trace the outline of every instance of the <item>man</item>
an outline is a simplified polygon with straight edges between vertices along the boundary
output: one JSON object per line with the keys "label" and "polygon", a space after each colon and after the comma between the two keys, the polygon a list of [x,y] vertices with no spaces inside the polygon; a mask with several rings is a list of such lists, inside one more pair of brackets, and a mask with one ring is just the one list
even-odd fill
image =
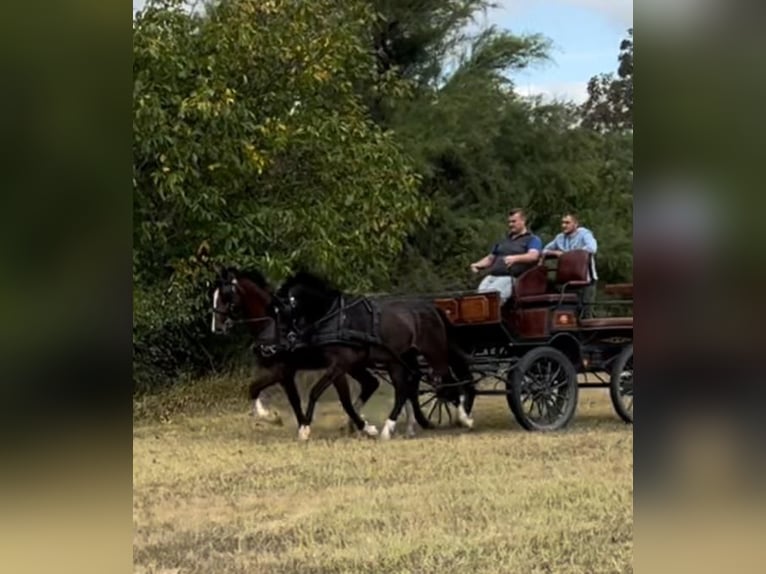
{"label": "man", "polygon": [[508,222],[509,233],[494,246],[490,254],[469,266],[475,274],[484,269],[490,269],[489,273],[482,281],[478,288],[478,292],[496,291],[500,292],[502,304],[509,299],[512,293],[514,280],[527,270],[536,265],[540,257],[542,248],[542,242],[540,238],[529,231],[526,225],[526,215],[522,209],[517,208],[511,210],[508,215]]}
{"label": "man", "polygon": [[[579,219],[576,213],[568,212],[563,215],[561,222],[562,231],[549,243],[544,247],[543,256],[549,256],[559,257],[563,252],[580,249],[585,250],[595,256],[597,252],[597,242],[592,232],[587,228],[580,226]],[[583,317],[592,317],[592,305],[595,299],[597,276],[595,265],[595,257],[591,257],[590,273],[591,283],[584,289],[583,298],[585,305]]]}

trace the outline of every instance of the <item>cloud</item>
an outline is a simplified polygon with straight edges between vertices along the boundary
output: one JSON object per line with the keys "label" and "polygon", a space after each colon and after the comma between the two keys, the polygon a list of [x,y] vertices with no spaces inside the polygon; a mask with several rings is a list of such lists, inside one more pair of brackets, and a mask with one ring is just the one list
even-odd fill
{"label": "cloud", "polygon": [[[618,26],[622,29],[626,29],[633,26],[633,0],[550,0],[552,3],[567,4],[580,7],[591,11],[600,13],[606,17],[612,24]],[[498,0],[498,8],[512,12],[529,7],[540,1],[538,0]]]}
{"label": "cloud", "polygon": [[602,13],[614,23],[618,24],[622,27],[626,29],[633,26],[633,0],[559,0],[567,3],[580,6],[597,11]]}
{"label": "cloud", "polygon": [[587,99],[588,95],[587,88],[587,82],[550,82],[552,83],[534,84],[517,84],[514,91],[522,97],[541,96],[545,101],[562,100],[572,101],[577,104],[584,103]]}

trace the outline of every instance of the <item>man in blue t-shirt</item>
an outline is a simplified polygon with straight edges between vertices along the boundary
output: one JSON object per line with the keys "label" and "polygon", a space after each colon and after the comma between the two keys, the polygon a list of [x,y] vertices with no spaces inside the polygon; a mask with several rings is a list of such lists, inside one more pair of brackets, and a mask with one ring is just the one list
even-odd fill
{"label": "man in blue t-shirt", "polygon": [[562,232],[544,247],[543,256],[549,255],[556,257],[560,257],[562,253],[573,250],[585,250],[592,254],[589,271],[589,278],[590,284],[584,288],[583,297],[584,307],[582,317],[589,318],[593,316],[593,309],[596,293],[596,286],[598,278],[595,263],[595,258],[598,248],[597,242],[592,232],[588,229],[580,225],[578,214],[569,211],[563,215],[561,222]]}
{"label": "man in blue t-shirt", "polygon": [[490,269],[489,273],[482,281],[478,288],[478,292],[499,291],[501,295],[501,301],[505,302],[512,294],[514,280],[527,270],[536,265],[540,257],[542,249],[542,242],[540,238],[529,231],[526,225],[526,216],[523,210],[517,207],[508,213],[508,222],[509,234],[494,245],[489,255],[470,265],[471,270],[476,273],[484,269]]}

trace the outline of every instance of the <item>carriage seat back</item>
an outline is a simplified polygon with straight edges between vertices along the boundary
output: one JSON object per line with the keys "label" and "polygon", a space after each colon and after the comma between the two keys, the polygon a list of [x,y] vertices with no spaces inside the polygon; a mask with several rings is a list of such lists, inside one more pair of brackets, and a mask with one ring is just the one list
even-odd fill
{"label": "carriage seat back", "polygon": [[566,289],[583,287],[589,284],[588,275],[591,254],[584,250],[573,250],[562,254],[559,258],[553,283],[555,291],[551,292],[548,288],[548,268],[542,263],[526,272],[519,277],[514,287],[514,298],[517,304],[525,306],[556,303],[575,303],[579,300],[577,294],[562,292]]}
{"label": "carriage seat back", "polygon": [[562,253],[558,260],[555,282],[557,287],[582,287],[590,284],[589,275],[589,269],[592,255],[588,251],[582,250],[574,250]]}
{"label": "carriage seat back", "polygon": [[515,280],[513,291],[513,297],[517,300],[532,296],[541,295],[546,293],[548,282],[548,272],[545,266],[541,265],[537,265],[523,273]]}

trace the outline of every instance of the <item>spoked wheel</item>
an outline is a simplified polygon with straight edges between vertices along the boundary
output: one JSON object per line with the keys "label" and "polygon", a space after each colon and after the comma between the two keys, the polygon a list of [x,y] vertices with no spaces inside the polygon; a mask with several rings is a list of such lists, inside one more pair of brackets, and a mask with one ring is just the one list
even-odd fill
{"label": "spoked wheel", "polygon": [[552,431],[559,430],[567,426],[575,414],[578,397],[577,375],[574,367],[568,357],[553,347],[546,346],[533,349],[523,356],[509,375],[507,400],[511,410],[521,426],[529,431]]}
{"label": "spoked wheel", "polygon": [[633,424],[633,344],[629,344],[620,354],[613,365],[610,381],[610,394],[615,410],[622,420],[629,424]]}
{"label": "spoked wheel", "polygon": [[416,407],[416,418],[418,415],[417,410],[419,409],[425,419],[430,424],[429,428],[455,426],[458,420],[457,415],[457,409],[454,403],[448,397],[448,389],[435,387],[428,379],[421,379],[419,384],[418,393],[418,403]]}

